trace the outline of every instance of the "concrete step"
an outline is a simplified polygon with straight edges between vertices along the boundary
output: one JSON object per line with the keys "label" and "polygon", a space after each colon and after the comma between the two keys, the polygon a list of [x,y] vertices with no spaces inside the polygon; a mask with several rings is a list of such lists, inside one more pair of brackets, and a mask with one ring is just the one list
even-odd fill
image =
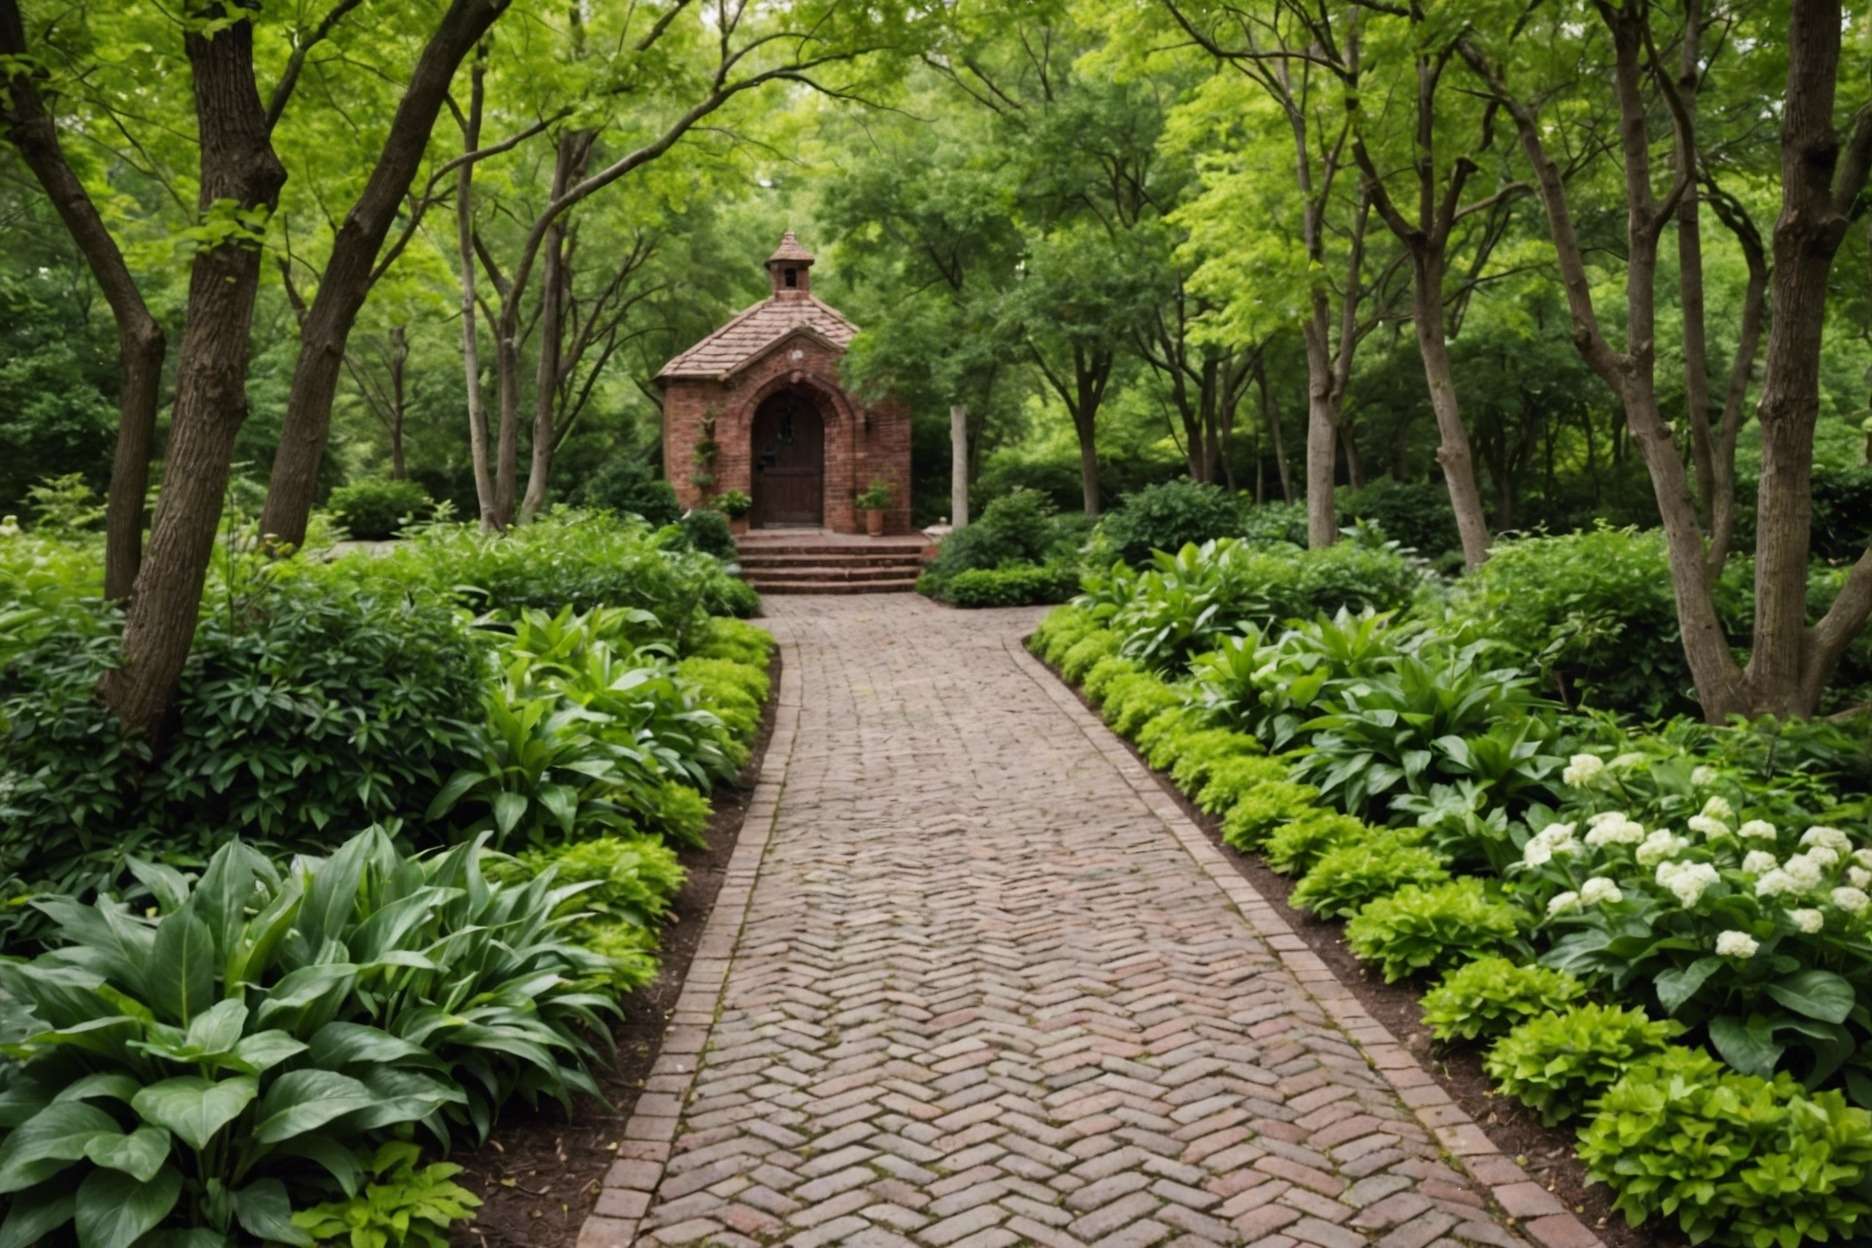
{"label": "concrete step", "polygon": [[790,568],[831,566],[916,568],[920,566],[920,559],[913,555],[903,554],[875,554],[865,551],[856,553],[820,554],[785,552],[771,552],[741,547],[737,561],[746,569],[776,570]]}
{"label": "concrete step", "polygon": [[828,564],[822,564],[776,568],[749,568],[744,565],[744,573],[751,582],[772,583],[830,581],[892,581],[916,578],[921,568],[915,565],[877,566]]}
{"label": "concrete step", "polygon": [[759,593],[777,595],[841,595],[873,593],[915,592],[915,579],[879,580],[836,580],[768,582],[750,577],[750,583]]}
{"label": "concrete step", "polygon": [[920,559],[926,547],[922,542],[892,542],[882,541],[860,544],[799,541],[751,541],[744,537],[737,539],[737,548],[742,557],[802,556],[840,558],[862,558],[885,557],[904,559]]}

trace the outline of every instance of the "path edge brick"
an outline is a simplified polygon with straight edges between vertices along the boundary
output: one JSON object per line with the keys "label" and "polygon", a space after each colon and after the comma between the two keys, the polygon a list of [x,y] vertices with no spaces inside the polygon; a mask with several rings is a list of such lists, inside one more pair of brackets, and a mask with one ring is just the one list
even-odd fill
{"label": "path edge brick", "polygon": [[[734,952],[745,923],[755,883],[776,825],[788,768],[795,747],[800,709],[800,658],[796,644],[775,633],[783,659],[776,698],[774,726],[736,846],[675,1005],[660,1052],[645,1082],[660,1095],[644,1094],[623,1128],[615,1162],[604,1176],[595,1205],[581,1226],[576,1248],[628,1248],[636,1239],[640,1220],[663,1177],[681,1110],[692,1090],[709,1029],[717,1015]],[[646,1113],[645,1100],[654,1108],[662,1108],[674,1100],[675,1115]]]}
{"label": "path edge brick", "polygon": [[1559,1248],[1605,1248],[1602,1239],[1570,1212],[1551,1212],[1535,1218],[1516,1218],[1509,1210],[1525,1203],[1532,1180],[1447,1093],[1381,1022],[1373,1017],[1247,878],[1236,869],[1114,732],[1086,707],[1072,688],[1028,650],[1017,636],[1003,642],[1018,667],[1066,714],[1257,933],[1263,937],[1306,992],[1364,1055],[1374,1071],[1388,1083],[1409,1112],[1441,1146],[1452,1164],[1467,1173],[1503,1215],[1537,1242]]}

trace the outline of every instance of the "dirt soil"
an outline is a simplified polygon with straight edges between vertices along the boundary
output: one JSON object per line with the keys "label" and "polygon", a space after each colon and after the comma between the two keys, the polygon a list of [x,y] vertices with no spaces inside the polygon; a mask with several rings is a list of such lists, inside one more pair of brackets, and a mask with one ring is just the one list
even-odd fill
{"label": "dirt soil", "polygon": [[501,1122],[486,1144],[474,1152],[449,1158],[466,1169],[456,1180],[484,1201],[474,1221],[455,1228],[449,1240],[456,1248],[574,1248],[580,1228],[594,1202],[646,1077],[658,1056],[664,1031],[735,848],[773,728],[780,683],[780,655],[776,647],[769,671],[773,687],[748,763],[734,783],[719,786],[712,795],[714,813],[706,834],[707,848],[680,851],[687,878],[673,905],[674,921],[663,931],[659,975],[652,985],[619,1001],[623,1016],[614,1030],[615,1064],[594,1073],[609,1105],[581,1100],[569,1116],[552,1102],[531,1113],[520,1105]]}
{"label": "dirt soil", "polygon": [[[1574,1152],[1574,1135],[1569,1129],[1545,1127],[1534,1113],[1513,1100],[1496,1095],[1482,1068],[1480,1049],[1440,1045],[1423,1021],[1418,996],[1428,984],[1388,984],[1350,951],[1343,938],[1343,925],[1337,921],[1317,918],[1288,904],[1288,896],[1298,881],[1273,872],[1259,858],[1228,847],[1221,838],[1221,818],[1200,812],[1162,773],[1151,772],[1160,786],[1224,853],[1230,864],[1260,892],[1371,1014],[1397,1038],[1502,1151],[1568,1207],[1611,1248],[1678,1248],[1687,1242],[1673,1229],[1659,1222],[1641,1230],[1631,1228],[1613,1208],[1610,1189],[1588,1183],[1585,1168]],[[1098,709],[1071,682],[1065,682],[1095,715]],[[1126,741],[1127,748],[1147,767],[1135,747]]]}

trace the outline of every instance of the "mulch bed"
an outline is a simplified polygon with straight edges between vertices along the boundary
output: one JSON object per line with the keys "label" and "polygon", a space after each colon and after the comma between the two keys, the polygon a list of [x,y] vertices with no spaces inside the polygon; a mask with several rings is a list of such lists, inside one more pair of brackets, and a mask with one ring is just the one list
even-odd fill
{"label": "mulch bed", "polygon": [[473,1153],[449,1158],[466,1169],[456,1180],[484,1200],[475,1220],[454,1229],[449,1240],[457,1248],[574,1248],[581,1226],[592,1207],[648,1073],[658,1056],[664,1031],[734,851],[772,733],[780,685],[780,654],[776,647],[769,669],[772,689],[748,763],[734,783],[715,789],[706,849],[683,849],[679,855],[688,877],[673,906],[674,921],[662,931],[659,975],[652,985],[619,1001],[623,1016],[614,1030],[615,1063],[594,1073],[608,1104],[580,1101],[569,1116],[551,1102],[530,1113],[523,1105],[511,1110],[485,1145]]}
{"label": "mulch bed", "polygon": [[[1391,1032],[1502,1151],[1557,1197],[1611,1248],[1676,1248],[1687,1241],[1662,1223],[1634,1230],[1614,1211],[1610,1189],[1588,1183],[1585,1168],[1574,1152],[1575,1135],[1569,1128],[1544,1126],[1530,1109],[1496,1094],[1483,1070],[1479,1048],[1453,1048],[1439,1044],[1423,1021],[1418,998],[1426,984],[1388,984],[1348,949],[1339,921],[1317,918],[1288,904],[1288,897],[1298,881],[1269,870],[1259,859],[1234,849],[1221,840],[1221,818],[1203,813],[1162,774],[1151,771],[1158,784],[1221,850],[1234,869],[1251,883],[1371,1014]],[[1097,716],[1098,708],[1076,687],[1046,665]],[[1134,745],[1125,740],[1126,748],[1150,771]]]}

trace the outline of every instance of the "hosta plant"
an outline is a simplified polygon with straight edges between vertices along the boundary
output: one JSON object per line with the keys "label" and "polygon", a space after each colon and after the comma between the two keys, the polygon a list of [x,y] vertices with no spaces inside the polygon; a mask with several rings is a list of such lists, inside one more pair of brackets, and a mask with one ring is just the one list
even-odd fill
{"label": "hosta plant", "polygon": [[1526,965],[1502,956],[1489,956],[1469,962],[1446,974],[1421,1000],[1424,1021],[1439,1040],[1473,1040],[1495,1037],[1534,1017],[1556,1013],[1583,998],[1585,986],[1570,974],[1537,965]]}
{"label": "hosta plant", "polygon": [[1651,1020],[1641,1011],[1588,1002],[1559,1013],[1537,1014],[1514,1027],[1495,1043],[1484,1059],[1484,1068],[1499,1090],[1536,1110],[1544,1124],[1553,1125],[1578,1115],[1598,1093],[1618,1080],[1633,1063],[1660,1052],[1684,1029],[1670,1020]]}
{"label": "hosta plant", "polygon": [[1376,963],[1387,982],[1396,982],[1427,971],[1446,969],[1479,954],[1526,949],[1520,935],[1521,913],[1472,876],[1430,886],[1410,886],[1365,905],[1349,922],[1346,931],[1347,944],[1359,958]]}
{"label": "hosta plant", "polygon": [[1630,1068],[1600,1099],[1596,1114],[1580,1133],[1579,1153],[1593,1179],[1613,1189],[1616,1207],[1634,1227],[1655,1217],[1673,1222],[1693,1244],[1710,1243],[1737,1248],[1793,1248],[1815,1242],[1861,1242],[1872,1217],[1867,1198],[1872,1170],[1872,1114],[1846,1104],[1837,1093],[1807,1093],[1785,1075],[1771,1081],[1730,1072],[1704,1054],[1675,1046]]}

